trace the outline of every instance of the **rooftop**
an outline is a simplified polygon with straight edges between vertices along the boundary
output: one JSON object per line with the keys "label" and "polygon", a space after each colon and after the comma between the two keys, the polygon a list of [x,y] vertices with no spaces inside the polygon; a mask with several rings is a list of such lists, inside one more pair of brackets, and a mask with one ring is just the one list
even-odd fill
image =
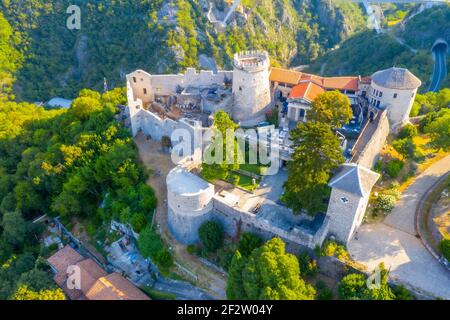
{"label": "rooftop", "polygon": [[150,300],[148,296],[143,293],[130,282],[119,274],[115,272],[106,276],[99,278],[85,295],[90,300]]}
{"label": "rooftop", "polygon": [[193,195],[201,193],[206,190],[210,188],[210,184],[196,175],[180,167],[177,167],[168,173],[166,180],[168,188],[173,192],[178,194],[189,195]]}
{"label": "rooftop", "polygon": [[407,69],[403,68],[392,67],[388,69],[382,70],[377,72],[372,75],[372,81],[378,85],[387,88],[395,89],[412,90],[416,89],[421,86],[421,81],[415,76]]}
{"label": "rooftop", "polygon": [[[54,254],[46,261],[55,269],[56,273],[54,279],[56,283],[60,286],[68,297],[73,300],[87,299],[92,300],[148,300],[150,299],[130,282],[119,274],[115,273],[108,275],[94,260],[85,258],[70,246],[66,245],[65,247]],[[68,271],[68,266],[77,266],[80,270],[80,289],[70,289],[67,287]]]}
{"label": "rooftop", "polygon": [[344,163],[340,168],[338,173],[333,177],[329,183],[330,187],[342,190],[356,195],[362,197],[368,196],[370,193],[373,186],[376,182],[380,175],[370,170],[358,165],[354,163]]}
{"label": "rooftop", "polygon": [[303,99],[307,100],[311,102],[320,94],[325,92],[325,89],[315,83],[311,81],[304,81],[306,82],[302,82],[294,87],[293,88],[290,94],[289,98],[296,99]]}
{"label": "rooftop", "polygon": [[298,84],[302,75],[302,73],[297,71],[279,68],[274,67],[271,69],[270,76],[270,81],[281,83],[285,83],[287,84],[294,85]]}

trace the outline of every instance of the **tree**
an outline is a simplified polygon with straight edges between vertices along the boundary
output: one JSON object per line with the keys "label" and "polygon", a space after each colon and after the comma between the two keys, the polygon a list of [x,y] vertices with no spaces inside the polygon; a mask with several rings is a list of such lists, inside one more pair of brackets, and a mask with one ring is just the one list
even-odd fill
{"label": "tree", "polygon": [[306,124],[300,123],[297,128],[291,131],[291,137],[295,150],[292,156],[292,160],[288,165],[289,176],[285,184],[285,192],[283,199],[288,207],[292,208],[295,214],[300,214],[304,209],[308,214],[313,215],[326,208],[324,201],[329,194],[329,188],[327,184],[330,177],[331,170],[337,168],[345,159],[342,154],[339,140],[334,134],[328,125],[318,122],[307,122]]}
{"label": "tree", "polygon": [[198,232],[200,240],[205,247],[208,252],[214,252],[221,247],[222,247],[224,238],[224,231],[222,226],[220,223],[210,220],[212,221],[207,221],[201,225]]}
{"label": "tree", "polygon": [[258,248],[262,243],[263,242],[261,238],[257,235],[253,233],[249,232],[244,232],[241,236],[239,241],[237,250],[244,256],[248,256],[252,253],[254,249]]}
{"label": "tree", "polygon": [[416,136],[418,132],[417,128],[415,125],[411,124],[406,124],[401,130],[399,134],[399,138],[401,139],[408,138],[412,138]]}
{"label": "tree", "polygon": [[255,249],[249,257],[243,257],[238,250],[230,266],[227,287],[227,299],[255,300],[310,300],[314,299],[315,291],[311,285],[307,284],[300,278],[299,269],[299,264],[295,255],[285,253],[285,244],[280,238],[275,238],[265,243],[262,247]]}
{"label": "tree", "polygon": [[72,103],[71,109],[70,110],[76,117],[80,119],[85,120],[94,112],[100,111],[102,108],[102,106],[99,100],[91,96],[83,96],[75,99]]}
{"label": "tree", "polygon": [[140,252],[144,258],[152,257],[152,258],[156,256],[157,252],[163,249],[163,245],[159,236],[159,235],[154,232],[150,225],[146,225],[148,226],[139,234],[138,245]]}
{"label": "tree", "polygon": [[339,128],[348,123],[351,119],[353,115],[352,110],[350,105],[350,101],[348,97],[338,91],[329,91],[318,95],[311,104],[311,108],[308,112],[308,120],[313,121],[325,123],[329,124],[333,129]]}
{"label": "tree", "polygon": [[46,289],[53,289],[55,286],[55,284],[48,272],[42,270],[35,268],[23,274],[22,273],[18,281],[18,285],[26,285],[29,289],[34,291],[38,291]]}
{"label": "tree", "polygon": [[388,277],[388,272],[385,268],[383,263],[380,263],[376,272],[379,272],[379,283],[375,284],[371,287],[368,286],[366,276],[362,274],[353,273],[348,275],[341,279],[338,289],[340,299],[345,300],[393,300],[395,296],[387,283]]}
{"label": "tree", "polygon": [[25,285],[23,285],[18,288],[16,292],[12,295],[11,300],[66,300],[65,296],[63,292],[60,288],[55,289],[51,289],[41,290],[37,292],[30,289]]}
{"label": "tree", "polygon": [[161,272],[166,272],[173,264],[173,259],[171,253],[165,248],[161,239],[159,235],[152,229],[150,225],[147,225],[142,231],[139,235],[138,243],[138,247],[141,254],[144,258],[151,258],[154,263],[158,266]]}
{"label": "tree", "polygon": [[442,149],[446,151],[450,150],[450,109],[443,109],[437,113],[436,118],[426,125],[425,129],[423,130],[431,136],[431,145],[437,149]]}
{"label": "tree", "polygon": [[392,145],[393,145],[394,149],[404,158],[402,159],[409,159],[413,158],[416,150],[416,146],[412,140],[411,138],[402,138],[404,139],[399,139],[394,141]]}
{"label": "tree", "polygon": [[[224,110],[218,110],[214,117],[214,124],[212,134],[212,144],[209,146],[212,159],[216,157],[215,162],[219,163],[202,163],[202,176],[208,181],[219,179],[224,180],[227,178],[229,170],[235,170],[239,169],[239,164],[236,160],[238,151],[237,142],[234,136],[234,131],[238,126]],[[234,146],[231,150],[230,156],[234,158],[234,162],[230,164],[227,163],[227,134],[233,136]],[[215,152],[222,151],[222,158]]]}
{"label": "tree", "polygon": [[24,243],[26,234],[26,223],[21,214],[18,210],[13,212],[6,212],[3,216],[2,223],[3,231],[2,236],[4,241],[16,247],[20,247]]}

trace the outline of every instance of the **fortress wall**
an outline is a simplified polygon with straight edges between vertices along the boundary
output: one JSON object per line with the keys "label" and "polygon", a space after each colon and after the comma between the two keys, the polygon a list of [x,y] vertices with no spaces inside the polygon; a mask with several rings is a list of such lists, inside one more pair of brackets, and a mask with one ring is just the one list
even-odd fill
{"label": "fortress wall", "polygon": [[185,215],[181,215],[168,207],[168,226],[171,233],[178,242],[188,245],[197,243],[199,240],[198,231],[202,224],[212,219],[213,217],[211,212],[207,212],[200,215],[190,216]]}
{"label": "fortress wall", "polygon": [[356,163],[366,168],[371,169],[373,168],[376,162],[388,136],[390,131],[390,127],[387,112],[383,111],[377,128],[370,139],[366,144],[363,150],[359,155],[355,162]]}
{"label": "fortress wall", "polygon": [[159,118],[156,114],[143,109],[139,114],[140,118],[140,127],[145,135],[149,136],[153,139],[160,141],[163,136],[171,136],[172,132],[179,126],[179,122],[173,120],[168,118],[164,119]]}
{"label": "fortress wall", "polygon": [[232,81],[233,77],[233,71],[218,71],[217,73],[213,73],[213,71],[209,70],[202,70],[198,72],[193,68],[188,68],[184,76],[183,82],[184,86],[192,86],[199,87],[204,86],[219,85],[223,85],[226,78]]}
{"label": "fortress wall", "polygon": [[270,239],[276,236],[280,237],[286,241],[291,242],[304,247],[313,249],[317,245],[321,245],[323,241],[328,233],[328,221],[325,222],[323,226],[314,236],[306,232],[299,228],[295,228],[289,231],[282,229],[266,220],[257,217],[256,215],[231,207],[216,195],[213,200],[214,202],[214,207],[213,216],[223,224],[226,233],[231,236],[236,236],[239,227],[241,232],[249,231],[259,235],[264,239]]}
{"label": "fortress wall", "polygon": [[141,99],[144,104],[148,103],[154,100],[153,89],[151,81],[151,75],[146,72],[141,70],[138,70],[128,75],[127,76],[127,81],[132,89],[133,95],[133,100],[128,100],[129,103],[138,99]]}

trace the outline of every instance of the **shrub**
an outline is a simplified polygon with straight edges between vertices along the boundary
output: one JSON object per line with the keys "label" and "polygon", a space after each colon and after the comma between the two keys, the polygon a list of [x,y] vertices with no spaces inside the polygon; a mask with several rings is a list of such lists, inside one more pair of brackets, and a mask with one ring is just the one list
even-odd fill
{"label": "shrub", "polygon": [[400,285],[393,289],[393,292],[395,296],[395,300],[413,300],[416,298],[402,285]]}
{"label": "shrub", "polygon": [[206,250],[209,252],[214,252],[221,247],[222,247],[224,238],[224,233],[223,228],[221,224],[215,221],[206,221],[199,229],[199,237]]}
{"label": "shrub", "polygon": [[317,274],[318,270],[318,268],[317,261],[311,258],[307,252],[304,252],[299,255],[298,259],[300,268],[300,271],[301,275],[313,276]]}
{"label": "shrub", "polygon": [[424,161],[426,156],[420,149],[416,149],[414,153],[413,157],[416,162],[420,163]]}
{"label": "shrub", "polygon": [[449,261],[450,261],[450,239],[445,239],[441,241],[439,245],[439,248],[443,256]]}
{"label": "shrub", "polygon": [[327,288],[326,288],[322,290],[318,293],[317,300],[332,300],[333,298],[333,294],[331,290]]}
{"label": "shrub", "polygon": [[338,258],[339,260],[344,261],[349,259],[350,258],[349,254],[344,245],[338,243],[334,241],[328,240],[323,243],[320,255],[323,256],[333,256]]}
{"label": "shrub", "polygon": [[187,252],[192,255],[195,255],[197,251],[197,247],[194,245],[188,245],[187,248]]}
{"label": "shrub", "polygon": [[416,150],[416,146],[413,142],[411,138],[403,138],[405,139],[400,139],[393,142],[393,146],[396,151],[403,156],[403,158],[409,159],[413,158]]}
{"label": "shrub", "polygon": [[395,206],[395,204],[397,199],[394,195],[386,194],[381,194],[377,197],[376,206],[376,210],[379,210],[387,213],[391,211]]}
{"label": "shrub", "polygon": [[244,256],[249,256],[252,252],[255,249],[261,246],[263,241],[262,240],[259,236],[250,232],[244,232],[241,236],[238,245],[238,249],[240,253]]}
{"label": "shrub", "polygon": [[412,124],[406,124],[401,130],[399,134],[399,138],[402,139],[407,138],[411,138],[415,137],[418,133],[417,127]]}
{"label": "shrub", "polygon": [[131,219],[131,223],[133,230],[137,233],[139,233],[146,227],[147,223],[147,218],[145,214],[141,212],[141,213],[134,214]]}
{"label": "shrub", "polygon": [[397,178],[400,172],[403,168],[404,166],[404,162],[398,159],[392,159],[387,163],[386,170],[387,174],[392,178]]}
{"label": "shrub", "polygon": [[154,261],[158,266],[159,267],[163,269],[167,269],[171,267],[173,264],[173,259],[171,254],[166,248],[159,250],[156,254],[154,258]]}
{"label": "shrub", "polygon": [[375,172],[380,173],[382,173],[383,167],[383,162],[381,160],[377,160],[377,161],[374,167]]}

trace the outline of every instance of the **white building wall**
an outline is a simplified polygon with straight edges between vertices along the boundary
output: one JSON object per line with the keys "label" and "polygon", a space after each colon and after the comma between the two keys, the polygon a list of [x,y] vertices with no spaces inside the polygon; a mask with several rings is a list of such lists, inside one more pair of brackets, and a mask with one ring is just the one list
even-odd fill
{"label": "white building wall", "polygon": [[410,90],[393,89],[380,86],[372,81],[371,88],[368,97],[369,101],[372,105],[377,106],[377,101],[380,101],[379,107],[388,110],[388,118],[392,129],[397,129],[409,121],[409,115],[418,89]]}

